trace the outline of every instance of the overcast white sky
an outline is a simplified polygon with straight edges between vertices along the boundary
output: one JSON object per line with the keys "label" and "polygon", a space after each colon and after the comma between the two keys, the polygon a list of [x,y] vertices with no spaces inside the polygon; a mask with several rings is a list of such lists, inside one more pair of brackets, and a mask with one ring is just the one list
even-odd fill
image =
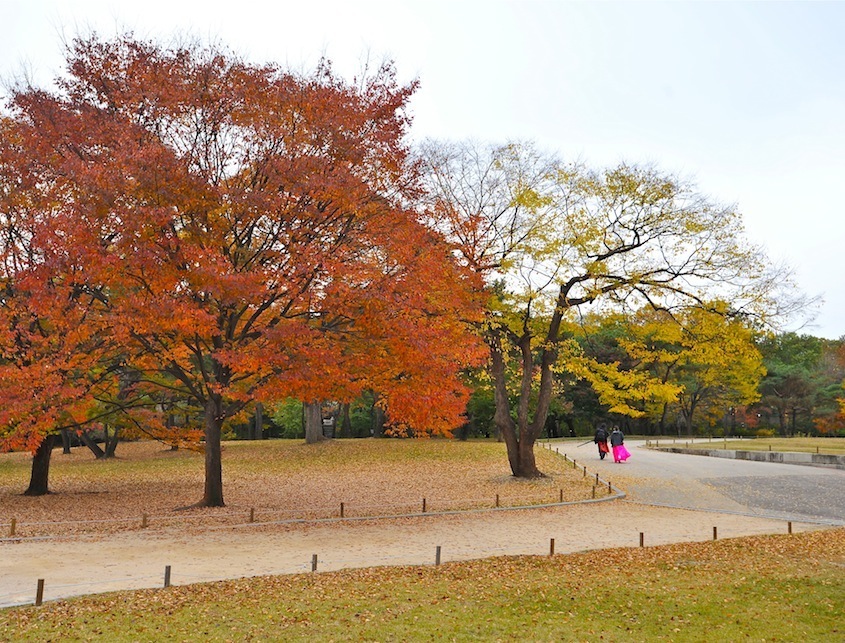
{"label": "overcast white sky", "polygon": [[845,214],[841,189],[845,184],[845,2],[567,2],[559,0],[343,1],[315,0],[237,1],[151,0],[129,3],[116,0],[0,0],[0,75],[6,78],[27,66],[44,85],[62,69],[61,38],[95,30],[105,37],[128,30],[164,42],[179,33],[215,40],[258,62],[271,61],[309,69],[324,53],[345,76],[360,70],[363,59],[393,58],[403,81],[419,77],[422,86],[413,100],[414,136],[492,141],[532,139],[542,147],[601,167],[622,161],[652,163],[664,170],[694,179],[701,191],[720,201],[739,204],[751,240],[765,246],[773,258],[791,264],[805,293],[825,298],[815,325],[801,331],[833,339],[845,335]]}

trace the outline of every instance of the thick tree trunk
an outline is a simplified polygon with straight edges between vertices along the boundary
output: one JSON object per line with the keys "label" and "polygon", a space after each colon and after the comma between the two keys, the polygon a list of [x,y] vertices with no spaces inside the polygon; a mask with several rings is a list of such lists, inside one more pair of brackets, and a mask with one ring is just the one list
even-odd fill
{"label": "thick tree trunk", "polygon": [[304,403],[305,423],[305,440],[306,444],[313,444],[322,441],[324,438],[323,434],[321,404],[318,402]]}
{"label": "thick tree trunk", "polygon": [[536,437],[528,427],[517,434],[516,424],[512,421],[497,425],[506,445],[509,464],[514,477],[531,479],[545,477],[536,464],[534,449]]}
{"label": "thick tree trunk", "polygon": [[[507,389],[504,360],[498,336],[493,335],[491,345],[491,362],[490,369],[494,385],[495,412],[494,422],[506,445],[509,464],[513,475],[520,478],[538,478],[544,476],[537,467],[533,449],[540,430],[544,423],[548,409],[548,400],[545,401],[545,409],[539,404],[533,423],[528,424],[527,399],[521,392],[518,425],[510,414],[510,403]],[[543,402],[543,392],[541,387],[540,401]],[[523,389],[526,385],[525,381],[527,378],[523,378]],[[530,387],[530,381],[526,386]]]}
{"label": "thick tree trunk", "polygon": [[50,463],[56,435],[50,434],[43,439],[33,456],[30,481],[28,489],[24,493],[25,496],[39,496],[46,495],[50,493],[48,485]]}
{"label": "thick tree trunk", "polygon": [[109,437],[109,433],[107,427],[105,430],[105,451],[104,458],[111,458],[115,457],[115,453],[119,438],[119,428],[115,428],[113,433],[111,437]]}
{"label": "thick tree trunk", "polygon": [[519,471],[514,473],[515,476],[523,478],[540,478],[546,476],[538,468],[536,464],[534,448],[536,439],[529,431],[526,435],[521,435],[519,441],[519,451],[518,455]]}
{"label": "thick tree trunk", "polygon": [[342,438],[352,438],[352,432],[350,412],[350,403],[345,403],[341,405],[341,423],[339,436]]}
{"label": "thick tree trunk", "polygon": [[205,413],[205,478],[204,495],[198,506],[207,507],[224,507],[222,481],[222,453],[221,438],[223,419],[222,405],[219,399],[211,399],[206,402]]}

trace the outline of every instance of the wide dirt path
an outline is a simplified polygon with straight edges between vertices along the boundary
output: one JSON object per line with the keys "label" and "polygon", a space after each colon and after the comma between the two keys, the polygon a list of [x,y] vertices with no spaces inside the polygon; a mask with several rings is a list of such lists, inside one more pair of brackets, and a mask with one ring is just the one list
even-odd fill
{"label": "wide dirt path", "polygon": [[[652,452],[631,443],[632,459],[617,466],[611,460],[599,461],[592,445],[577,447],[571,442],[557,446],[629,494],[627,499],[522,510],[489,510],[458,515],[430,515],[397,519],[330,521],[302,524],[257,524],[223,528],[188,534],[175,528],[97,536],[0,543],[0,606],[33,602],[38,579],[45,579],[44,600],[122,589],[162,586],[166,566],[171,566],[171,583],[180,584],[266,574],[310,573],[314,554],[318,571],[367,566],[434,564],[438,546],[442,563],[500,555],[549,554],[552,538],[556,554],[592,549],[639,546],[641,535],[645,546],[676,542],[710,540],[716,528],[718,538],[786,532],[789,519],[795,531],[818,528],[826,524],[845,524],[815,505],[808,511],[810,497],[825,497],[836,484],[841,491],[845,472]],[[771,500],[786,480],[799,495],[789,497],[797,511],[792,515],[785,499]]]}

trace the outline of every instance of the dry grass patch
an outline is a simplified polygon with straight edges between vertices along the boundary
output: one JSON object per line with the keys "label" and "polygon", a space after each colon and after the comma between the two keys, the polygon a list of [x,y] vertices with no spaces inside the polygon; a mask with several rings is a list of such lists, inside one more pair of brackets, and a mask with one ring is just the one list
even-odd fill
{"label": "dry grass patch", "polygon": [[8,525],[15,517],[19,536],[104,532],[141,528],[142,515],[147,514],[149,527],[177,524],[200,529],[208,525],[245,523],[252,513],[256,522],[333,517],[339,516],[341,502],[346,517],[420,513],[424,498],[427,512],[493,507],[498,494],[501,507],[559,502],[562,493],[565,502],[591,498],[593,479],[564,461],[562,457],[539,446],[536,451],[539,466],[549,477],[538,480],[516,480],[510,475],[504,444],[492,442],[462,442],[447,440],[330,440],[313,446],[286,440],[229,442],[224,445],[223,463],[225,508],[210,509],[185,508],[201,498],[203,481],[203,454],[171,450],[153,442],[124,443],[118,447],[116,459],[96,461],[86,448],[75,448],[70,456],[55,450],[51,470],[51,495],[34,499],[21,496],[29,477],[30,457],[25,454],[0,454],[0,524]]}

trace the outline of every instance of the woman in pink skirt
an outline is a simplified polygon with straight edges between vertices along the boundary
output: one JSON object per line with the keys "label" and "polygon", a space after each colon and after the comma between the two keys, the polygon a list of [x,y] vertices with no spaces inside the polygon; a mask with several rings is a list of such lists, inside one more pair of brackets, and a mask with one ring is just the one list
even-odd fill
{"label": "woman in pink skirt", "polygon": [[610,436],[610,441],[612,449],[615,464],[616,463],[622,463],[630,457],[630,453],[624,445],[624,435],[618,427],[614,426]]}

